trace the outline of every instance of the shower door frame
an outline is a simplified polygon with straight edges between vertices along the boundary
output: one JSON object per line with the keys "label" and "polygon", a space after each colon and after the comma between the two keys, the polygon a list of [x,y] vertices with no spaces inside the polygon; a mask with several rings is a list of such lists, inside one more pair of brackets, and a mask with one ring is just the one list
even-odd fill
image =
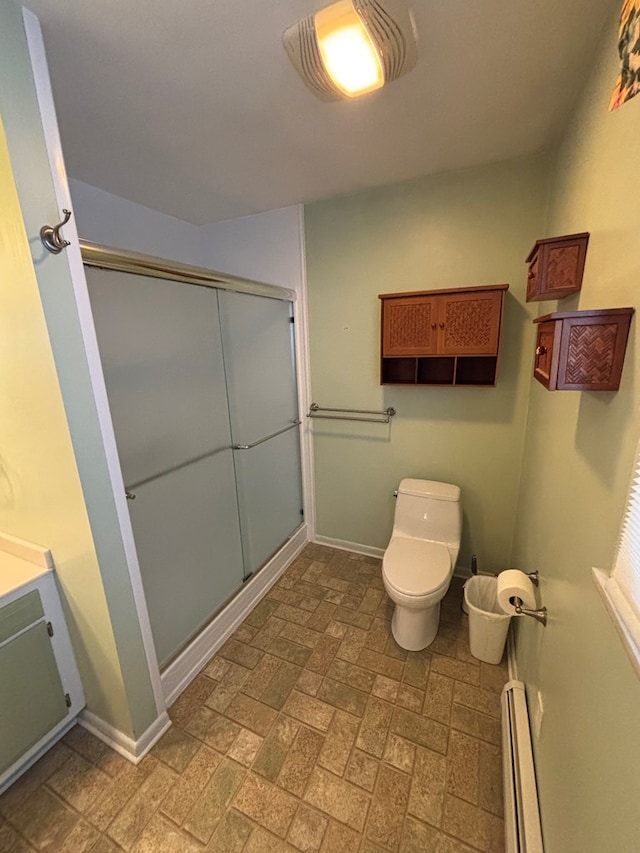
{"label": "shower door frame", "polygon": [[[264,596],[307,542],[313,540],[315,527],[312,479],[313,475],[310,426],[303,422],[300,427],[300,456],[304,518],[300,526],[264,566],[243,585],[221,612],[216,615],[191,642],[160,674],[163,696],[168,707],[175,700],[259,600]],[[298,294],[292,289],[218,272],[213,270],[158,257],[79,240],[83,266],[122,272],[181,283],[271,298],[291,303],[294,320],[297,320]],[[306,372],[306,346],[298,335],[294,335],[294,355],[298,378],[297,393],[300,413],[308,408]],[[136,571],[140,572],[137,554],[135,550]],[[121,500],[126,502],[124,487]]]}

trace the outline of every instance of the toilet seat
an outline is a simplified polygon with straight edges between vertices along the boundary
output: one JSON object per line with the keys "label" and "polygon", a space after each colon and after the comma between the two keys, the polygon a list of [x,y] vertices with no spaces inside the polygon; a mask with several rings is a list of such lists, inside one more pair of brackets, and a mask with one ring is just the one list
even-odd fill
{"label": "toilet seat", "polygon": [[391,587],[404,595],[412,597],[422,597],[432,594],[444,586],[448,586],[451,574],[451,559],[449,551],[444,545],[423,540],[400,537],[392,537],[383,559],[383,573],[387,582]]}

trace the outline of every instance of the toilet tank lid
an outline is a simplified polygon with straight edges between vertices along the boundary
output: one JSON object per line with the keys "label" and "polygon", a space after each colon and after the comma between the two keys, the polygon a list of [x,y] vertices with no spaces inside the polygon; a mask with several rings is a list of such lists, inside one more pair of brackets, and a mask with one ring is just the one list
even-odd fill
{"label": "toilet tank lid", "polygon": [[398,493],[409,495],[435,498],[435,499],[458,502],[460,499],[460,487],[456,485],[436,481],[417,479],[403,479],[398,488]]}

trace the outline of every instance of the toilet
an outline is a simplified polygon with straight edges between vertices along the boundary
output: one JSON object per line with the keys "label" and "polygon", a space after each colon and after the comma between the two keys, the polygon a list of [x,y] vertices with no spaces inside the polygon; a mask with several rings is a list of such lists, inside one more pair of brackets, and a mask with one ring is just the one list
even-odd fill
{"label": "toilet", "polygon": [[392,633],[399,646],[409,651],[418,651],[429,645],[435,638],[438,630],[441,601],[448,589],[459,552],[462,523],[460,488],[456,485],[421,479],[403,479],[398,487],[392,534],[383,558],[382,579],[387,593],[395,605],[392,620]]}

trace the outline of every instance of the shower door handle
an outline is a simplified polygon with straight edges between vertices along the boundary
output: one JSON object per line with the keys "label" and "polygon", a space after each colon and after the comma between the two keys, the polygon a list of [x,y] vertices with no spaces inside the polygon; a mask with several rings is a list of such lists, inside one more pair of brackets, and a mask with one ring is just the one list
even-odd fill
{"label": "shower door handle", "polygon": [[288,431],[301,424],[301,419],[296,418],[287,426],[250,444],[237,444],[233,446],[233,450],[249,450],[283,433]]}

